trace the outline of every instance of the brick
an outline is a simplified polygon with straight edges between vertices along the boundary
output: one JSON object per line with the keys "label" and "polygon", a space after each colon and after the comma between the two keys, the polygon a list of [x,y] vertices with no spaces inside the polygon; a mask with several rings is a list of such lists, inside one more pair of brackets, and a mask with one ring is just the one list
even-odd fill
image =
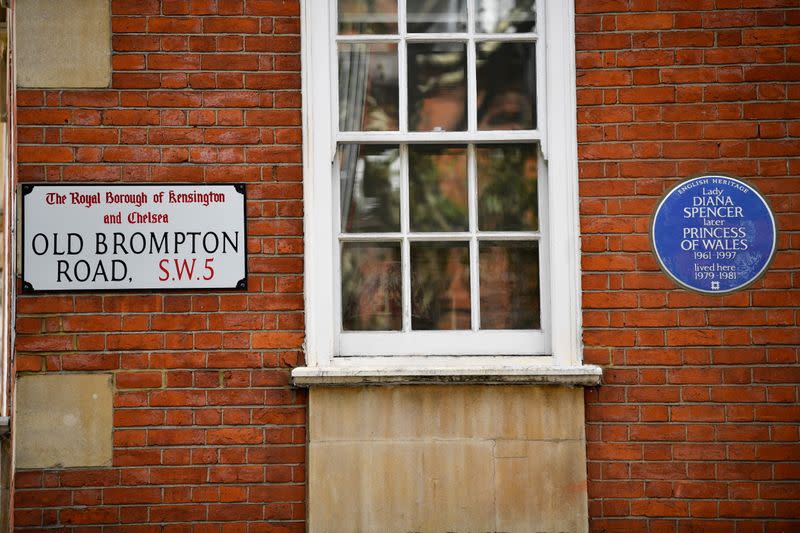
{"label": "brick", "polygon": [[[790,2],[771,0],[597,0],[576,2],[578,104],[585,361],[605,364],[603,385],[586,393],[590,530],[713,531],[790,531],[797,517],[797,389],[796,277],[798,137],[798,16]],[[299,1],[291,0],[112,0],[114,71],[111,89],[20,89],[17,93],[18,176],[22,181],[185,182],[248,181],[249,285],[248,293],[18,295],[16,363],[19,372],[110,372],[115,375],[114,458],[110,468],[17,472],[17,524],[19,528],[136,531],[304,529],[305,396],[289,389],[289,368],[303,358],[303,199]],[[660,272],[649,249],[649,217],[659,197],[680,178],[705,171],[725,172],[751,179],[769,196],[781,225],[781,249],[765,279],[746,291],[719,298],[681,290]]]}
{"label": "brick", "polygon": [[264,16],[295,16],[299,15],[299,2],[287,0],[249,0],[245,7],[245,14]]}

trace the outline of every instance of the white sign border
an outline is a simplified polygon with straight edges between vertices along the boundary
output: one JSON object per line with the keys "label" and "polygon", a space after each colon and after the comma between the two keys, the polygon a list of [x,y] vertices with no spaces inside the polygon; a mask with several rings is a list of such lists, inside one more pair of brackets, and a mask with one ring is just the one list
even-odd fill
{"label": "white sign border", "polygon": [[[205,182],[201,183],[185,182],[152,182],[130,183],[111,182],[107,183],[89,182],[31,182],[19,184],[20,203],[20,224],[22,228],[18,247],[20,263],[20,283],[23,294],[65,294],[77,292],[84,293],[105,293],[124,292],[129,293],[178,292],[190,293],[195,292],[231,291],[247,291],[249,276],[248,262],[247,200],[247,184],[243,182]],[[146,186],[203,187],[208,186],[231,187],[243,196],[242,209],[244,251],[243,256],[244,276],[234,287],[214,287],[210,288],[196,287],[168,287],[106,288],[82,288],[78,287],[65,289],[37,289],[25,279],[25,239],[26,235],[25,214],[25,197],[36,187],[137,187]]]}

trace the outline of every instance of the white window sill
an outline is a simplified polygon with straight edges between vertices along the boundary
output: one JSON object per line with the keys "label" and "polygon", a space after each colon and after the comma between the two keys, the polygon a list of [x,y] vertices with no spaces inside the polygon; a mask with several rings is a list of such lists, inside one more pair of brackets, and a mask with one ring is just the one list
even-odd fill
{"label": "white window sill", "polygon": [[299,367],[292,370],[293,385],[301,387],[320,386],[398,385],[403,384],[545,384],[577,386],[594,386],[600,384],[603,369],[594,365],[582,365],[565,367],[488,367],[464,369],[441,367],[416,367],[392,368],[364,367],[360,368],[324,367]]}

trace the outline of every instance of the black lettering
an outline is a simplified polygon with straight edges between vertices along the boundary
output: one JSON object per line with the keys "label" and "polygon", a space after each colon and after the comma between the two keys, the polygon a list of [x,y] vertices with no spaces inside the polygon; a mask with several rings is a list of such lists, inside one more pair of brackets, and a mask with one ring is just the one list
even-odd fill
{"label": "black lettering", "polygon": [[[144,234],[137,232],[132,234],[129,241],[129,245],[132,253],[139,254],[143,253],[146,247],[146,240]],[[141,246],[138,250],[135,248],[135,244],[134,239],[139,237],[141,240]]]}
{"label": "black lettering", "polygon": [[185,242],[186,238],[186,237],[185,233],[179,232],[174,232],[175,240],[174,253],[177,254],[179,245],[183,244]]}
{"label": "black lettering", "polygon": [[[70,255],[78,255],[82,250],[84,245],[82,236],[80,234],[72,233],[68,233],[67,236],[68,239],[67,252]],[[74,238],[77,238],[77,249],[74,248]]]}
{"label": "black lettering", "polygon": [[[106,243],[106,234],[102,233],[96,233],[96,239],[95,254],[102,255],[108,252],[107,251],[108,247]],[[102,246],[102,251],[100,250]]]}
{"label": "black lettering", "polygon": [[57,263],[58,274],[57,277],[57,282],[61,282],[61,278],[62,274],[63,274],[67,281],[72,283],[72,279],[69,276],[68,271],[69,267],[69,263],[64,260],[58,260]]}
{"label": "black lettering", "polygon": [[129,253],[125,247],[125,237],[123,233],[115,232],[113,235],[113,255],[119,255],[118,249],[122,250],[123,254],[127,255]]}
{"label": "black lettering", "polygon": [[[37,255],[44,255],[47,251],[49,247],[49,242],[48,244],[47,236],[41,233],[38,233],[33,237],[32,242],[32,248],[33,252]],[[40,238],[44,240],[44,247],[41,252],[37,250],[37,239]]]}
{"label": "black lettering", "polygon": [[[87,281],[90,275],[90,267],[89,263],[85,260],[79,260],[75,265],[73,269],[73,273],[77,281],[81,281],[82,282]],[[85,268],[85,275],[81,275],[79,272],[79,267]]]}
{"label": "black lettering", "polygon": [[94,275],[92,279],[93,282],[97,281],[98,276],[102,275],[103,282],[104,281],[108,281],[108,280],[102,260],[99,260]]}
{"label": "black lettering", "polygon": [[53,255],[57,256],[64,255],[66,254],[63,250],[59,251],[58,246],[58,234],[54,232],[53,237],[54,237],[53,242]]}
{"label": "black lettering", "polygon": [[196,253],[196,239],[200,234],[200,232],[188,232],[187,234],[191,236],[191,253],[194,254]]}
{"label": "black lettering", "polygon": [[[206,253],[215,253],[219,247],[219,239],[215,232],[207,232],[203,237],[203,247]],[[214,241],[214,245],[213,249],[209,247],[207,240],[208,240],[208,237],[213,237]]]}
{"label": "black lettering", "polygon": [[[127,275],[127,264],[120,260],[114,259],[116,260],[112,260],[112,281],[123,281]],[[121,269],[118,272],[118,267]]]}
{"label": "black lettering", "polygon": [[151,232],[150,235],[150,249],[149,253],[152,255],[154,252],[159,253],[168,253],[167,233],[162,233],[160,242],[157,239],[155,233]]}
{"label": "black lettering", "polygon": [[237,230],[235,233],[235,241],[231,239],[231,238],[227,232],[223,232],[223,248],[222,253],[227,253],[227,243],[230,243],[231,247],[234,252],[238,252],[238,239],[239,233]]}

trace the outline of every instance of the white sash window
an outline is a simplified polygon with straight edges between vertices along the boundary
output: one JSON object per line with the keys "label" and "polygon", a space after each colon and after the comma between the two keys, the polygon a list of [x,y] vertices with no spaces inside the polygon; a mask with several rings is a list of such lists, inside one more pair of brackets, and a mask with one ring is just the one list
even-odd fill
{"label": "white sash window", "polygon": [[579,287],[573,12],[571,4],[553,0],[343,0],[328,3],[306,0],[303,12],[303,62],[306,238],[307,368],[295,370],[295,377],[371,369],[400,374],[436,369],[446,373],[546,373],[548,369],[580,368]]}

